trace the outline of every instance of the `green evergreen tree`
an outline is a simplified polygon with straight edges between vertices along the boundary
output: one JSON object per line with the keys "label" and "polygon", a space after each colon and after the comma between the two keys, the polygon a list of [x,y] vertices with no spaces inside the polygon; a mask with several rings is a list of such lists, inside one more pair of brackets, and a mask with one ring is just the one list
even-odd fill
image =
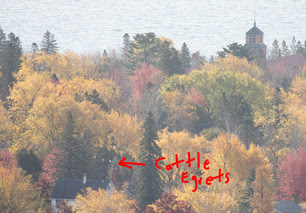
{"label": "green evergreen tree", "polygon": [[89,130],[84,132],[83,137],[77,129],[75,121],[71,112],[69,110],[67,117],[67,119],[61,139],[58,143],[57,147],[59,151],[56,155],[56,159],[55,168],[58,168],[58,176],[78,177],[82,177],[84,173],[86,173],[93,158],[90,153],[92,153],[90,149],[91,147],[91,142],[92,136]]}
{"label": "green evergreen tree", "polygon": [[249,171],[248,179],[245,187],[242,191],[240,198],[238,200],[238,212],[241,213],[252,213],[253,211],[253,209],[250,204],[250,198],[254,197],[253,196],[254,190],[253,192],[252,183],[254,182],[255,178],[255,169],[253,166]]}
{"label": "green evergreen tree", "polygon": [[293,36],[292,41],[290,47],[290,51],[292,55],[296,54],[297,53],[297,49],[295,36]]}
{"label": "green evergreen tree", "polygon": [[275,39],[272,44],[272,48],[270,54],[270,58],[272,59],[276,59],[281,57],[281,48],[280,50],[279,44],[277,40],[278,39]]}
{"label": "green evergreen tree", "polygon": [[41,172],[41,163],[38,157],[33,151],[33,150],[28,151],[27,149],[22,148],[16,154],[19,166],[25,171],[27,175],[31,175],[34,181],[37,181],[39,177],[39,173]]}
{"label": "green evergreen tree", "polygon": [[6,40],[6,35],[0,25],[0,51],[1,49],[5,44]]}
{"label": "green evergreen tree", "polygon": [[21,62],[20,58],[22,55],[22,48],[21,43],[19,37],[14,36],[14,33],[10,33],[8,36],[8,39],[0,52],[0,64],[1,68],[2,76],[0,79],[0,91],[2,91],[1,96],[4,101],[5,97],[9,94],[9,88],[15,80],[13,74],[15,73],[19,70]]}
{"label": "green evergreen tree", "polygon": [[91,102],[92,104],[96,104],[100,106],[100,109],[106,112],[109,112],[110,111],[110,107],[108,105],[103,99],[104,98],[101,98],[99,93],[95,90],[92,90],[94,91],[90,94],[89,95],[86,91],[85,96],[86,100]]}
{"label": "green evergreen tree", "polygon": [[306,53],[306,49],[305,49],[300,41],[298,41],[296,47],[297,50],[297,54],[301,54],[304,55],[305,58]]}
{"label": "green evergreen tree", "polygon": [[106,112],[108,112],[110,111],[110,107],[103,99],[98,92],[94,89],[92,93],[85,92],[84,95],[80,95],[79,93],[76,93],[74,99],[78,102],[83,102],[85,100],[92,103],[92,104],[96,104],[100,106],[100,109]]}
{"label": "green evergreen tree", "polygon": [[258,54],[257,55],[254,59],[255,63],[256,61],[257,66],[263,70],[267,70],[266,57],[264,52],[261,48],[258,50]]}
{"label": "green evergreen tree", "polygon": [[243,45],[241,44],[236,43],[232,43],[232,44],[227,45],[227,48],[223,48],[223,51],[220,51],[217,53],[219,57],[223,58],[227,56],[228,55],[232,55],[241,58],[247,58],[248,62],[249,61],[253,60],[253,57],[250,56],[249,49]]}
{"label": "green evergreen tree", "polygon": [[286,56],[290,55],[290,51],[285,41],[283,39],[282,45],[282,49],[281,50],[282,56]]}
{"label": "green evergreen tree", "polygon": [[163,184],[161,171],[156,168],[154,163],[156,159],[160,158],[162,154],[161,149],[156,143],[157,138],[157,134],[155,126],[153,117],[150,111],[145,121],[143,126],[144,130],[144,136],[140,143],[140,153],[138,158],[139,162],[147,164],[145,165],[147,166],[137,167],[137,178],[138,182],[137,193],[137,197],[138,203],[141,209],[144,210],[145,206],[153,203],[159,198],[163,191]]}
{"label": "green evergreen tree", "polygon": [[216,63],[215,62],[215,59],[213,55],[212,54],[209,60],[209,63],[212,64]]}
{"label": "green evergreen tree", "polygon": [[108,55],[106,50],[104,50],[102,56],[102,61],[101,72],[102,74],[106,74],[108,78],[111,78],[111,74],[110,59]]}
{"label": "green evergreen tree", "polygon": [[306,39],[304,42],[304,45],[301,45],[301,47],[299,51],[300,55],[301,53],[306,59]]}
{"label": "green evergreen tree", "polygon": [[160,69],[169,77],[175,74],[184,74],[183,66],[181,61],[179,57],[179,53],[176,49],[172,47],[170,49],[170,44],[168,41],[164,41],[161,47],[159,58],[158,67]]}
{"label": "green evergreen tree", "polygon": [[54,35],[47,30],[43,37],[42,44],[42,48],[40,49],[48,54],[55,53],[57,52],[59,47],[58,46],[57,40],[56,42]]}
{"label": "green evergreen tree", "polygon": [[123,37],[123,50],[129,49],[128,48],[130,44],[131,43],[129,34],[127,33],[125,33]]}
{"label": "green evergreen tree", "polygon": [[189,49],[186,44],[185,41],[182,46],[181,51],[179,57],[180,55],[180,59],[182,63],[182,68],[184,72],[187,72],[191,67],[191,58]]}
{"label": "green evergreen tree", "polygon": [[160,41],[156,36],[154,33],[147,33],[145,34],[136,34],[134,37],[134,41],[130,43],[128,52],[126,55],[128,59],[126,66],[129,70],[129,74],[133,74],[135,68],[139,68],[142,64],[142,63],[146,63],[148,65],[154,65],[156,64],[159,50],[159,45]]}
{"label": "green evergreen tree", "polygon": [[[244,143],[248,148],[250,143],[258,141],[257,133],[259,135],[259,130],[255,127],[253,111],[249,103],[247,102],[242,94],[232,94],[228,97],[225,96],[225,92],[222,95],[222,104],[220,105],[222,108],[223,116],[221,116],[221,120],[218,120],[219,126],[224,128],[229,134],[233,133],[238,135],[240,140],[241,139]],[[226,118],[226,123],[224,119],[224,118]]]}
{"label": "green evergreen tree", "polygon": [[169,74],[171,75],[178,74],[184,74],[184,70],[182,68],[182,63],[179,57],[179,51],[177,50],[173,47],[171,49],[172,54],[170,67],[171,67]]}

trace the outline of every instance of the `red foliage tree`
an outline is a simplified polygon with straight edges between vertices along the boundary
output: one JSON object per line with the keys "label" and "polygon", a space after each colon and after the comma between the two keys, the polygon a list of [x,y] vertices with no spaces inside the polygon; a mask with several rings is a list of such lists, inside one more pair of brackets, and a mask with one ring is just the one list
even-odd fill
{"label": "red foliage tree", "polygon": [[204,107],[206,106],[204,96],[201,94],[197,92],[195,88],[192,88],[190,92],[191,93],[191,97],[192,103],[200,107]]}
{"label": "red foliage tree", "polygon": [[159,76],[163,73],[160,70],[150,65],[149,66],[145,63],[143,63],[141,68],[134,71],[134,76],[132,76],[133,88],[134,95],[136,95],[136,97],[140,97],[140,96],[147,88],[149,84],[149,82],[154,85],[156,83],[158,76]]}
{"label": "red foliage tree", "polygon": [[132,171],[117,165],[116,165],[112,167],[111,167],[109,171],[110,178],[112,181],[112,182],[117,190],[120,191],[122,190],[125,183],[128,182],[128,183],[131,181]]}
{"label": "red foliage tree", "polygon": [[0,150],[0,165],[6,168],[10,168],[9,169],[16,165],[17,165],[17,161],[11,153],[7,150]]}
{"label": "red foliage tree", "polygon": [[46,156],[43,163],[42,167],[42,171],[40,175],[40,179],[41,178],[50,183],[54,183],[56,180],[56,174],[58,173],[58,169],[54,166],[56,162],[56,158],[55,154],[59,151],[55,148],[54,148],[51,153]]}
{"label": "red foliage tree", "polygon": [[58,169],[54,167],[56,160],[55,152],[56,154],[58,151],[58,150],[54,148],[51,153],[46,156],[43,163],[42,168],[42,172],[41,172],[38,180],[35,184],[36,187],[40,187],[42,191],[41,194],[42,197],[44,197],[45,201],[49,203],[50,201],[50,197],[51,189],[53,185],[56,180],[56,175],[58,171]]}
{"label": "red foliage tree", "polygon": [[112,181],[112,182],[117,190],[122,190],[122,187],[124,183],[123,174],[122,169],[118,166],[114,166],[114,167],[110,169],[110,177]]}
{"label": "red foliage tree", "polygon": [[278,182],[277,189],[276,187],[277,192],[276,197],[281,200],[290,199],[297,203],[301,202],[306,200],[306,184],[305,180],[306,174],[306,152],[301,146],[299,151],[295,150],[287,155],[283,162],[280,163],[277,173]]}

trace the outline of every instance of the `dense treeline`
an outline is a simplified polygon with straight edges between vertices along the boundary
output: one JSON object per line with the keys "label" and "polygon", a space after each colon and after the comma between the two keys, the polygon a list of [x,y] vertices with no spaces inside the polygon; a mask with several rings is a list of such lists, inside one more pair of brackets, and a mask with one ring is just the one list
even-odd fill
{"label": "dense treeline", "polygon": [[[248,49],[236,43],[229,45],[209,62],[197,52],[191,54],[185,42],[178,51],[169,38],[157,37],[154,33],[138,34],[131,38],[127,33],[123,37],[123,47],[121,52],[112,51],[90,54],[79,54],[72,52],[58,53],[59,47],[53,34],[47,31],[43,37],[41,48],[34,42],[30,53],[23,53],[20,40],[11,32],[7,37],[0,27],[0,87],[2,100],[0,104],[0,160],[1,190],[0,207],[4,212],[17,212],[21,209],[32,211],[50,211],[50,192],[57,177],[82,177],[84,173],[93,178],[110,178],[116,190],[110,196],[102,190],[96,191],[88,190],[86,194],[78,196],[73,210],[80,212],[99,209],[106,212],[222,212],[272,212],[274,200],[291,199],[298,203],[305,202],[306,187],[303,181],[303,169],[305,165],[305,70],[292,78],[285,88],[275,86],[267,71],[249,56]],[[198,152],[211,162],[209,171],[183,165],[170,171],[156,169],[153,161],[162,156],[167,157],[161,167],[174,162],[176,153],[181,159],[186,159],[189,151],[194,158]],[[197,191],[193,192],[194,186],[191,181],[187,184],[181,182],[182,172],[188,171],[190,179],[193,175],[203,178],[216,175],[220,170],[230,172],[230,183],[224,184],[216,181],[209,185],[198,186]],[[150,166],[130,170],[118,166],[118,162],[124,157],[133,162],[143,162]]]}
{"label": "dense treeline", "polygon": [[274,40],[271,48],[269,57],[272,59],[276,59],[281,57],[286,56],[297,54],[302,54],[305,58],[306,56],[306,39],[303,44],[301,41],[296,41],[295,37],[293,37],[291,43],[289,47],[284,39],[281,44],[279,43],[277,39]]}

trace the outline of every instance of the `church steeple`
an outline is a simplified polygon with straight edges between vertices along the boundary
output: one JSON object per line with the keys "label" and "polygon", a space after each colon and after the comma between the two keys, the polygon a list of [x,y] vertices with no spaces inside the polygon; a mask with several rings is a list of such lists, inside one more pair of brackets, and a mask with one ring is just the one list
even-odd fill
{"label": "church steeple", "polygon": [[266,56],[266,46],[263,42],[263,35],[264,33],[256,26],[255,11],[254,12],[254,26],[247,32],[246,33],[246,45],[244,46],[248,47],[253,54],[254,57],[258,57],[258,54],[262,55],[261,57],[265,58]]}
{"label": "church steeple", "polygon": [[256,27],[256,10],[254,10],[254,27]]}
{"label": "church steeple", "polygon": [[262,44],[263,42],[263,34],[264,34],[258,27],[257,29],[256,22],[255,20],[254,23],[254,27],[249,30],[246,34],[246,44]]}

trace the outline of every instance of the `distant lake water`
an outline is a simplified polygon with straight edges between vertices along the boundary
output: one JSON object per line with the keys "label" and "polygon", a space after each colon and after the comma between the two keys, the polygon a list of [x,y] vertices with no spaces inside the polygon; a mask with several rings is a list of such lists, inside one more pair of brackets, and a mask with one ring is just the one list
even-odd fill
{"label": "distant lake water", "polygon": [[25,50],[29,52],[32,41],[40,44],[43,35],[47,29],[53,33],[58,42],[61,51],[69,50],[84,53],[113,49],[118,50],[122,47],[123,35],[127,32],[131,37],[137,33],[154,32],[158,35],[172,39],[176,48],[180,48],[183,42],[186,42],[192,52],[200,51],[202,55],[210,56],[220,50],[226,45],[234,42],[245,43],[245,33],[253,26],[254,18],[254,12],[256,8],[256,20],[258,28],[264,32],[264,42],[269,48],[276,37],[279,41],[286,40],[289,46],[293,36],[302,41],[306,40],[306,0],[231,0],[51,0],[0,0],[0,25],[6,33],[13,32],[20,37]]}

